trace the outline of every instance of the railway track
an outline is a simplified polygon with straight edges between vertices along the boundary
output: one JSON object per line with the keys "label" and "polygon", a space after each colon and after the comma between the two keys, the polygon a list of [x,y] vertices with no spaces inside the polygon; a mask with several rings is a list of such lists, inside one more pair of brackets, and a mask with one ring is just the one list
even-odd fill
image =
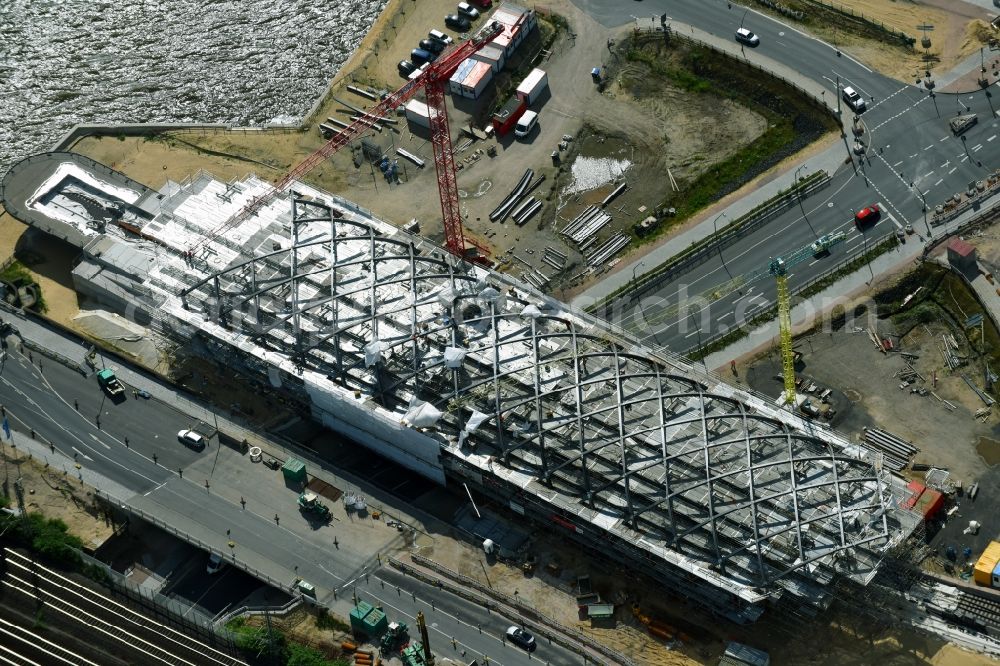
{"label": "railway track", "polygon": [[[46,607],[48,611],[80,625],[80,635],[93,635],[97,640],[121,646],[123,653],[136,654],[146,664],[168,664],[172,666],[247,666],[244,662],[143,615],[8,548],[4,548],[6,570],[0,581],[7,592],[21,594]],[[0,661],[16,664],[49,663],[92,664],[59,646],[31,637],[33,632],[6,622],[0,626]]]}

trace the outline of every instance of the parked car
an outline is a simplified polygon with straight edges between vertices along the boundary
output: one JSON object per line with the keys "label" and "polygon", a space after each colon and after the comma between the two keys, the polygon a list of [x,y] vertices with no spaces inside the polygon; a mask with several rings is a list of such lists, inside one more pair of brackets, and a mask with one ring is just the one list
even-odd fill
{"label": "parked car", "polygon": [[490,9],[493,3],[492,0],[469,0],[474,5],[475,5],[481,9]]}
{"label": "parked car", "polygon": [[436,58],[435,54],[420,48],[411,50],[410,59],[415,65],[422,65],[426,63],[431,62]]}
{"label": "parked car", "polygon": [[456,14],[451,14],[446,16],[444,21],[446,26],[455,30],[462,32],[468,32],[471,28],[471,24],[469,20]]}
{"label": "parked car", "polygon": [[191,430],[180,430],[177,435],[179,441],[187,446],[196,449],[203,449],[205,446],[205,438],[200,434]]}
{"label": "parked car", "polygon": [[409,60],[402,60],[397,64],[397,69],[400,75],[404,77],[408,77],[412,72],[416,70],[417,66]]}
{"label": "parked car", "polygon": [[206,569],[208,574],[214,574],[221,570],[226,565],[221,555],[213,552],[210,556]]}
{"label": "parked car", "polygon": [[421,49],[428,51],[435,54],[440,54],[445,49],[447,45],[440,41],[428,38],[420,41],[418,45]]}
{"label": "parked car", "polygon": [[512,643],[530,652],[534,650],[536,646],[535,638],[528,632],[518,626],[512,625],[506,631],[506,638]]}
{"label": "parked car", "polygon": [[451,45],[453,41],[452,37],[436,29],[429,30],[428,37],[431,39],[436,40],[442,42],[447,45]]}
{"label": "parked car", "polygon": [[466,2],[459,2],[457,6],[458,14],[472,21],[478,19],[480,15],[479,11]]}
{"label": "parked car", "polygon": [[735,33],[735,40],[749,46],[754,47],[758,46],[760,43],[759,37],[748,29],[741,27]]}
{"label": "parked car", "polygon": [[845,102],[857,113],[863,113],[866,109],[866,104],[864,98],[859,95],[852,87],[845,87],[842,92],[842,96]]}
{"label": "parked car", "polygon": [[855,225],[859,228],[876,223],[880,219],[881,211],[877,204],[873,204],[860,210],[855,215]]}

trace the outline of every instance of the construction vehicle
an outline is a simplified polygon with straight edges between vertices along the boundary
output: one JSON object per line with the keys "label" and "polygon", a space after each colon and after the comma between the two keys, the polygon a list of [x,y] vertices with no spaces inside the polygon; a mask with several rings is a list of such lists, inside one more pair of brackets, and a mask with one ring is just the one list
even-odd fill
{"label": "construction vehicle", "polygon": [[125,388],[117,378],[113,370],[109,368],[105,368],[97,373],[97,379],[100,386],[109,397],[115,400],[125,397]]}
{"label": "construction vehicle", "polygon": [[298,496],[298,504],[300,512],[307,514],[313,514],[316,519],[326,522],[331,521],[331,513],[329,507],[318,500],[318,496],[314,493],[309,491],[305,491]]}
{"label": "construction vehicle", "polygon": [[[241,211],[208,232],[201,240],[186,251],[187,256],[196,257],[200,248],[254,214],[258,210],[272,201],[293,182],[303,177],[340,149],[354,141],[362,134],[411,100],[422,88],[430,111],[431,139],[441,205],[446,249],[463,259],[468,256],[462,223],[452,146],[448,123],[446,93],[450,77],[461,63],[487,45],[505,30],[501,23],[493,22],[474,38],[452,47],[427,66],[422,73],[385,98],[345,128],[336,133],[330,140],[277,181],[274,188],[250,201]],[[486,247],[473,242],[473,250],[478,249],[481,254],[475,259],[485,263]]]}
{"label": "construction vehicle", "polygon": [[408,641],[408,628],[405,623],[397,622],[390,622],[386,632],[382,636],[379,643],[380,653],[384,656],[388,656],[398,651],[400,647]]}

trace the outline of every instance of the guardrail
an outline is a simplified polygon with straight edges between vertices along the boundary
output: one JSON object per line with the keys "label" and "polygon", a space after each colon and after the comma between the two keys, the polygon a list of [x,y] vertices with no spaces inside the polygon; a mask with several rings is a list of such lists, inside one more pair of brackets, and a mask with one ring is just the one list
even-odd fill
{"label": "guardrail", "polygon": [[[578,647],[563,637],[568,637],[579,644],[624,666],[635,666],[635,662],[622,653],[610,648],[572,628],[567,627],[527,604],[519,598],[486,587],[476,580],[447,568],[431,560],[415,554],[410,554],[413,561],[419,565],[435,572],[459,584],[458,586],[449,586],[452,593],[478,603],[483,601],[468,594],[467,588],[475,589],[481,596],[497,600],[519,612],[521,619],[530,619],[552,631],[547,637],[566,648],[575,651]],[[419,576],[420,572],[393,558],[389,558],[389,563],[405,574]],[[488,601],[485,607],[492,609]],[[438,581],[430,580],[432,584]]]}
{"label": "guardrail", "polygon": [[294,596],[299,594],[294,585],[289,585],[277,580],[242,561],[236,558],[234,550],[229,557],[221,551],[195,537],[172,526],[160,519],[111,495],[107,492],[94,488],[94,495],[106,501],[110,506],[134,515],[184,541],[210,553],[218,554],[229,564],[274,587]]}
{"label": "guardrail", "polygon": [[808,196],[828,186],[832,177],[824,171],[815,173],[792,186],[789,190],[781,192],[728,224],[718,231],[696,242],[672,257],[668,261],[587,309],[592,312],[602,309],[616,299],[628,296],[631,303],[674,277],[711,258],[715,253],[760,228]]}

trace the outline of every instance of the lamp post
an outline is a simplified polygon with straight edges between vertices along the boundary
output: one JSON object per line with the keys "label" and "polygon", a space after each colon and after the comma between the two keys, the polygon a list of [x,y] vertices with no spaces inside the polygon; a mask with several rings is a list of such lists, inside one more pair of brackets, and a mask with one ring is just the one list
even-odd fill
{"label": "lamp post", "polygon": [[808,165],[803,164],[796,169],[794,173],[793,180],[793,185],[797,185],[799,181],[798,175],[800,171],[808,168]]}
{"label": "lamp post", "polygon": [[[730,279],[733,279],[733,277],[729,270],[722,253],[722,248],[720,243],[719,245],[719,254],[725,270]],[[718,231],[717,226],[717,221],[721,218],[726,216],[726,212],[721,212],[713,221],[713,237],[717,235]]]}
{"label": "lamp post", "polygon": [[927,204],[924,195],[919,188],[916,188],[916,191],[922,202],[922,207],[923,217],[928,236],[928,240],[931,240],[932,232],[928,222],[927,215]]}
{"label": "lamp post", "polygon": [[644,266],[644,261],[641,261],[633,267],[632,274],[632,280],[633,284],[635,282],[637,278],[636,273],[639,268],[643,266]]}

